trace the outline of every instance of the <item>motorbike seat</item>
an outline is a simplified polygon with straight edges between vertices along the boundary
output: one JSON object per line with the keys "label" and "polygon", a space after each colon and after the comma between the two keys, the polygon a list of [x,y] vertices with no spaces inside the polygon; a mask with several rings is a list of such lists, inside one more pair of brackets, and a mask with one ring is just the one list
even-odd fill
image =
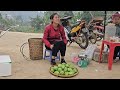
{"label": "motorbike seat", "polygon": [[76,27],[80,24],[78,23],[72,26],[70,27],[72,28]]}
{"label": "motorbike seat", "polygon": [[66,17],[59,19],[62,21],[67,21],[67,20],[72,18],[72,16],[64,16]]}

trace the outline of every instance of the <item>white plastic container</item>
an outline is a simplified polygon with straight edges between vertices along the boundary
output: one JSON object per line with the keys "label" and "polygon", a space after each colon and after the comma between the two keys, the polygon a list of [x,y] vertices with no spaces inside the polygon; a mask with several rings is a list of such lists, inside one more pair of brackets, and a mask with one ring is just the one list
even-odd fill
{"label": "white plastic container", "polygon": [[0,76],[7,76],[11,75],[11,60],[9,55],[0,55]]}

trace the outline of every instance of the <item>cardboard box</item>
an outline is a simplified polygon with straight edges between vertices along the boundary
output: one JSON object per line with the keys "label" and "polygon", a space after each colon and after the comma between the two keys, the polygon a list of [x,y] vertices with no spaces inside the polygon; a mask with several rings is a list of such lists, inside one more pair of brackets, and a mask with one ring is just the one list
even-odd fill
{"label": "cardboard box", "polygon": [[7,76],[11,75],[11,60],[9,55],[0,55],[0,76]]}

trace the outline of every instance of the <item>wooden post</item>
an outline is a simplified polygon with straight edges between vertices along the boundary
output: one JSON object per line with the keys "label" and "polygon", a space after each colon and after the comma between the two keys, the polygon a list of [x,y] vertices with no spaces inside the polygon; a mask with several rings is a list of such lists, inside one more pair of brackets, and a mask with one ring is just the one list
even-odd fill
{"label": "wooden post", "polygon": [[104,40],[105,38],[105,27],[107,15],[107,11],[105,11],[104,23]]}

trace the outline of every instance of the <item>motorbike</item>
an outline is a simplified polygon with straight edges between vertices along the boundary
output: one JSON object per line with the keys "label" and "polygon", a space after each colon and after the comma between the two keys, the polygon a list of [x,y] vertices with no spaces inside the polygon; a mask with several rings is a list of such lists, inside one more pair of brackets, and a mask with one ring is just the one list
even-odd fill
{"label": "motorbike", "polygon": [[96,34],[97,41],[99,41],[103,39],[104,37],[104,27],[102,23],[103,21],[103,19],[102,19],[96,18],[98,19],[93,19],[89,24],[89,29],[92,31],[94,31],[92,32]]}
{"label": "motorbike", "polygon": [[97,41],[97,37],[95,33],[94,33],[92,28],[90,27],[92,26],[87,26],[87,28],[85,28],[89,31],[87,32],[88,40],[93,44],[95,44]]}
{"label": "motorbike", "polygon": [[99,41],[103,39],[104,37],[104,27],[102,26],[96,26],[98,25],[94,26],[94,27],[97,32],[96,35],[97,33],[97,41]]}
{"label": "motorbike", "polygon": [[76,42],[82,49],[86,49],[88,45],[88,41],[87,32],[85,28],[85,23],[86,22],[82,21],[72,26],[71,25],[68,20],[72,18],[73,17],[67,16],[69,17],[65,17],[61,19],[61,23],[63,26],[64,27],[67,39],[68,39],[69,45],[69,47],[71,43]]}

